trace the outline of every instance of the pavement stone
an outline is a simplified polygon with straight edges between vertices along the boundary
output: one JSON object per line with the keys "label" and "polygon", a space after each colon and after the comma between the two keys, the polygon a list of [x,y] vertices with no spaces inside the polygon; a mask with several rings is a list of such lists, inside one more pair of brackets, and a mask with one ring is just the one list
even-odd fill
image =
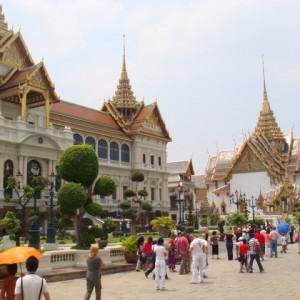
{"label": "pavement stone", "polygon": [[[212,259],[209,254],[209,265],[207,272],[208,278],[205,279],[204,283],[196,284],[191,284],[191,274],[183,275],[179,275],[178,272],[168,272],[169,279],[166,282],[167,291],[156,291],[151,274],[147,280],[142,272],[131,271],[105,275],[102,278],[102,299],[116,300],[123,299],[141,299],[149,300],[161,298],[176,300],[210,299],[223,300],[256,300],[260,299],[267,300],[300,300],[300,254],[297,253],[297,244],[289,244],[288,249],[286,254],[281,254],[278,250],[278,258],[271,258],[267,257],[262,262],[265,272],[260,273],[255,261],[253,267],[253,273],[239,273],[239,265],[238,260],[228,261],[224,242],[219,242],[220,248],[220,260]],[[59,300],[72,299],[72,300],[83,299],[86,287],[84,278],[78,279],[49,283],[49,287],[51,299]],[[95,299],[95,293],[93,293],[91,299]]]}

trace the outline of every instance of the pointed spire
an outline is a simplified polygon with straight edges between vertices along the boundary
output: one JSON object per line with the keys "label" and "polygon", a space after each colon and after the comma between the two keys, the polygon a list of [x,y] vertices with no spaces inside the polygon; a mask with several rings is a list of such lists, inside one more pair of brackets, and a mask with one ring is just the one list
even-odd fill
{"label": "pointed spire", "polygon": [[265,79],[264,64],[264,60],[263,63],[263,102],[262,107],[255,131],[255,133],[262,132],[267,138],[270,142],[273,141],[285,141],[285,140],[284,136],[279,127],[277,123],[268,99],[266,86]]}
{"label": "pointed spire", "polygon": [[5,20],[5,16],[2,10],[2,5],[0,5],[0,40],[2,39],[4,35],[8,32],[8,26],[6,21]]}
{"label": "pointed spire", "polygon": [[115,92],[115,96],[113,97],[113,101],[124,117],[128,118],[132,118],[131,117],[134,112],[133,110],[135,110],[137,101],[136,100],[131,89],[130,81],[128,77],[126,68],[125,49],[125,35],[123,35],[124,40],[123,45],[123,61],[122,65],[121,78],[119,79],[119,83]]}

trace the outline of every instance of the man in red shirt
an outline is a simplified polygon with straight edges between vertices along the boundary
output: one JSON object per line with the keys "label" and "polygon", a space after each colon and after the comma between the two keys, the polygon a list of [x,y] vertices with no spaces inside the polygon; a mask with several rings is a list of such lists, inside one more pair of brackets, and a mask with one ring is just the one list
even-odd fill
{"label": "man in red shirt", "polygon": [[179,252],[181,255],[181,263],[179,271],[179,274],[182,275],[185,273],[188,274],[189,272],[188,258],[189,244],[188,240],[186,236],[186,233],[179,233],[178,236],[177,244],[177,248]]}

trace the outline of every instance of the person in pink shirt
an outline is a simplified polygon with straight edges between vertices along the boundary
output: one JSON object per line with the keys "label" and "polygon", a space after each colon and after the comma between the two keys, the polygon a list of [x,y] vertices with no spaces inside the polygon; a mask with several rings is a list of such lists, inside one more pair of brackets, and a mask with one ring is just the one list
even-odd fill
{"label": "person in pink shirt", "polygon": [[181,263],[180,267],[179,272],[180,275],[187,274],[189,273],[188,258],[189,247],[189,243],[185,233],[179,233],[178,236],[177,245],[177,249],[178,251],[181,255]]}

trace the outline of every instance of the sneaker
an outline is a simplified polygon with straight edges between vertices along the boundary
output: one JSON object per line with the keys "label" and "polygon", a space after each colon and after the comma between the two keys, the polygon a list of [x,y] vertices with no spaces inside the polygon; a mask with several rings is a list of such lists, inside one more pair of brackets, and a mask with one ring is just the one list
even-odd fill
{"label": "sneaker", "polygon": [[192,281],[191,284],[198,284],[198,282],[196,282]]}
{"label": "sneaker", "polygon": [[203,278],[207,278],[209,277],[205,274],[203,274]]}
{"label": "sneaker", "polygon": [[164,287],[161,288],[162,291],[166,291],[167,289]]}
{"label": "sneaker", "polygon": [[266,270],[262,269],[260,271],[261,273],[265,271]]}
{"label": "sneaker", "polygon": [[253,270],[249,270],[249,273],[253,273]]}
{"label": "sneaker", "polygon": [[155,289],[158,291],[161,289],[158,287]]}

